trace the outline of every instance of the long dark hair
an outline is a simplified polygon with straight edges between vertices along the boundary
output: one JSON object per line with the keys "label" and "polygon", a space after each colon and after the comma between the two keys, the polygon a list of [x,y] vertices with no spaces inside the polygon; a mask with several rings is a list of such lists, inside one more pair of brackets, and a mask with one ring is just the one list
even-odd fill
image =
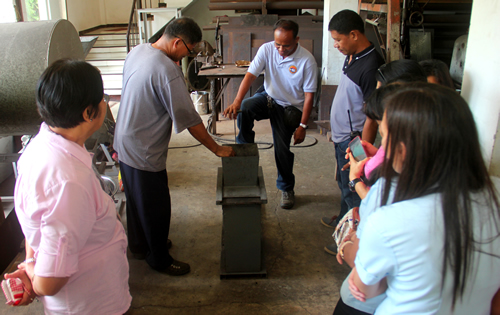
{"label": "long dark hair", "polygon": [[425,72],[427,76],[432,76],[436,77],[440,85],[446,86],[450,88],[455,89],[455,85],[449,71],[448,67],[443,61],[435,59],[431,59],[429,60],[424,60],[419,62]]}
{"label": "long dark hair", "polygon": [[424,70],[417,61],[409,59],[402,59],[400,60],[396,60],[389,63],[381,65],[377,71],[375,75],[375,79],[380,82],[384,85],[389,84],[395,82],[415,82],[419,81],[423,82],[427,82],[427,76]]}
{"label": "long dark hair", "polygon": [[[382,174],[386,179],[382,195],[382,205],[387,204],[391,182],[397,180],[394,202],[413,199],[433,193],[440,193],[444,226],[444,257],[442,265],[443,276],[450,267],[453,277],[453,304],[463,295],[468,275],[473,262],[473,254],[481,240],[475,239],[473,233],[474,219],[471,203],[471,193],[483,192],[490,204],[488,208],[497,231],[496,237],[500,236],[499,221],[499,205],[495,189],[490,178],[482,156],[477,132],[473,116],[466,101],[449,88],[427,83],[414,83],[403,87],[388,100],[386,108],[388,135],[385,151],[387,158],[382,167]],[[406,154],[401,172],[397,177],[392,167],[397,150],[401,143],[405,144]],[[487,253],[498,257],[498,253]]]}
{"label": "long dark hair", "polygon": [[383,117],[384,112],[387,99],[390,95],[401,88],[401,82],[395,82],[385,85],[384,85],[374,91],[367,100],[363,108],[363,111],[367,117],[374,120],[381,121]]}

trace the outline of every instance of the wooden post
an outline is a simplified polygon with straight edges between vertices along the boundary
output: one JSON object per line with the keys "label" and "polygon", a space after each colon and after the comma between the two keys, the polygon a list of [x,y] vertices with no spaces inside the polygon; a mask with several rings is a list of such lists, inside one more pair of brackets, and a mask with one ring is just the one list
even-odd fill
{"label": "wooden post", "polygon": [[400,46],[401,24],[401,15],[400,0],[388,0],[387,26],[387,46],[388,51],[387,58],[387,62],[395,61],[400,59],[400,53],[401,49]]}

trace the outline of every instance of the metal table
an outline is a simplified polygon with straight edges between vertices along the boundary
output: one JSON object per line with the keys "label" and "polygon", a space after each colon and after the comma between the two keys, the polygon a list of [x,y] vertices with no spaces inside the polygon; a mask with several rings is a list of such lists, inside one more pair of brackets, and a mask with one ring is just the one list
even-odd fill
{"label": "metal table", "polygon": [[[219,101],[231,78],[244,77],[247,71],[248,67],[238,67],[233,64],[226,64],[215,68],[201,69],[198,73],[199,76],[203,76],[208,78],[210,82],[210,106],[212,113],[212,123],[211,130],[212,134],[216,135],[216,122],[218,119],[218,115],[216,105]],[[215,92],[215,79],[222,79],[226,78],[227,79],[223,84],[223,85],[216,97]]]}

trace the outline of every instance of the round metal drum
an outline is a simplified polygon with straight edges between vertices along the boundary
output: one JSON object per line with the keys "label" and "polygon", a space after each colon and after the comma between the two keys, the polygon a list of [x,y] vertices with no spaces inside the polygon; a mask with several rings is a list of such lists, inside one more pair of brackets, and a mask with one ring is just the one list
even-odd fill
{"label": "round metal drum", "polygon": [[4,23],[0,28],[0,136],[32,134],[37,134],[41,120],[37,110],[35,96],[36,84],[43,71],[53,62],[61,58],[84,59],[83,50],[78,34],[74,26],[68,20],[60,20],[56,21],[23,22],[15,23]]}

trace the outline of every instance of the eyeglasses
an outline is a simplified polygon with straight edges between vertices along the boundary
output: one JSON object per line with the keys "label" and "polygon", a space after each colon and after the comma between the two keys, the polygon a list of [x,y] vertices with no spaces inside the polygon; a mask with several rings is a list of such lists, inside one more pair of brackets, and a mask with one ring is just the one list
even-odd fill
{"label": "eyeglasses", "polygon": [[180,39],[181,39],[181,40],[185,46],[189,53],[189,54],[193,55],[191,54],[195,54],[195,51],[190,49],[189,48],[185,42],[181,37],[175,37]]}
{"label": "eyeglasses", "polygon": [[380,67],[378,70],[377,68],[377,70],[381,77],[384,81],[384,83],[387,83],[387,80],[384,75]]}

